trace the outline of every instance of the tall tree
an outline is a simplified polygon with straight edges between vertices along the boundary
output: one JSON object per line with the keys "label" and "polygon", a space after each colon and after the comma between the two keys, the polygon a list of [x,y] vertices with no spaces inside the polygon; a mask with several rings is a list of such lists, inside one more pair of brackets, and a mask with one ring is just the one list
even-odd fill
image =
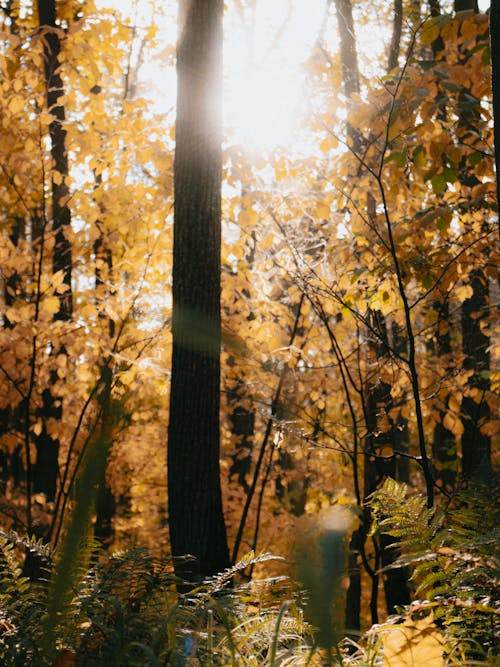
{"label": "tall tree", "polygon": [[183,578],[196,579],[213,574],[228,566],[229,558],[221,495],[219,461],[220,351],[221,188],[222,168],[221,129],[222,35],[223,0],[187,0],[180,4],[177,61],[178,87],[174,176],[173,340],[168,450],[169,525],[173,557],[194,556],[195,561],[177,560],[176,571]]}
{"label": "tall tree", "polygon": [[[367,314],[366,351],[368,371],[364,384],[363,409],[366,431],[364,447],[364,483],[363,502],[375,489],[384,475],[396,476],[395,458],[391,458],[389,466],[375,456],[383,446],[390,445],[395,452],[398,448],[395,441],[396,426],[381,426],[381,417],[392,409],[391,386],[380,379],[378,370],[382,364],[391,364],[385,317],[381,312],[370,309]],[[343,86],[348,106],[350,97],[360,91],[360,77],[357,53],[357,47],[351,0],[336,0],[336,4]],[[349,557],[349,584],[346,600],[346,626],[351,630],[358,630],[360,626],[361,573],[360,554],[366,564],[365,547],[371,519],[369,511],[363,507],[363,523],[352,535]],[[385,592],[388,611],[393,612],[396,605],[406,604],[410,601],[404,571],[397,569],[388,569],[384,581]],[[397,0],[394,4],[394,22],[388,69],[393,69],[397,64],[401,35],[401,20],[402,8]],[[380,556],[383,564],[388,565],[394,561],[396,554],[391,540],[383,536],[379,543],[373,541],[376,558]],[[356,128],[349,122],[346,128],[354,153],[363,154],[366,142]],[[378,577],[371,567],[368,573],[372,576],[371,608],[373,621],[377,621],[377,603]],[[372,193],[367,193],[367,219],[375,219],[376,202]]]}
{"label": "tall tree", "polygon": [[402,0],[394,0],[393,25],[392,36],[389,51],[388,62],[387,69],[389,72],[397,66],[399,57],[402,32],[403,16],[403,4]]}
{"label": "tall tree", "polygon": [[497,180],[497,200],[500,201],[500,179],[499,175],[500,171],[500,4],[498,0],[492,0],[490,11],[490,42],[491,50],[492,84],[493,109],[494,129],[495,157]]}
{"label": "tall tree", "polygon": [[[59,54],[61,50],[60,29],[57,25],[56,0],[38,0],[39,25],[44,34],[44,65],[47,109],[52,117],[49,128],[53,166],[51,189],[51,228],[54,235],[54,244],[52,265],[54,274],[61,271],[63,287],[58,294],[59,308],[53,318],[62,322],[70,320],[72,313],[72,290],[71,286],[72,254],[67,232],[71,222],[71,213],[68,205],[69,191],[67,183],[68,171],[68,162],[66,146],[65,109],[61,101],[64,91],[60,70]],[[50,501],[54,500],[56,492],[58,475],[59,439],[51,435],[47,428],[47,419],[61,420],[62,416],[62,399],[54,394],[54,385],[58,380],[56,372],[51,375],[51,384],[43,390],[42,405],[39,411],[42,427],[41,432],[35,436],[36,458],[33,473],[34,493],[44,493]],[[53,350],[54,355],[66,354],[65,348],[58,343],[54,343]],[[43,216],[42,229],[35,232],[43,234],[46,227],[45,216],[48,214],[44,211]]]}
{"label": "tall tree", "polygon": [[[488,251],[479,258],[478,266],[472,270],[469,279],[472,295],[462,303],[461,317],[462,333],[462,350],[464,354],[464,368],[472,373],[468,382],[468,390],[462,400],[461,412],[463,417],[464,432],[461,439],[462,449],[462,472],[465,478],[470,478],[481,464],[491,466],[491,437],[482,430],[490,418],[490,411],[486,396],[490,389],[489,371],[490,367],[489,337],[481,325],[481,320],[486,316],[489,306],[489,282],[484,270],[489,252]],[[460,140],[468,140],[470,127],[479,120],[479,112],[476,107],[468,108],[466,96],[468,91],[466,87],[459,99],[460,106],[457,127]],[[459,182],[464,189],[477,186],[480,182],[466,161],[462,159],[459,172]],[[458,16],[461,11],[479,13],[477,0],[455,0],[455,10]],[[463,48],[460,56],[465,65],[471,53]],[[487,226],[485,222],[482,227],[486,230]]]}

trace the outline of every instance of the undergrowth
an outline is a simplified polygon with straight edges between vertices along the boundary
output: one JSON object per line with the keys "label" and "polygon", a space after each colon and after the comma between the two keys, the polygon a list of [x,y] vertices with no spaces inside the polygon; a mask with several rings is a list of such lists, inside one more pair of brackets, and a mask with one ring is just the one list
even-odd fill
{"label": "undergrowth", "polygon": [[[458,495],[448,510],[428,510],[421,496],[408,496],[406,487],[389,479],[371,498],[371,508],[375,518],[374,529],[397,536],[402,551],[396,566],[404,565],[411,570],[416,601],[383,624],[370,629],[356,642],[340,638],[337,629],[325,640],[325,629],[316,629],[304,619],[315,619],[307,610],[314,607],[314,589],[302,590],[288,578],[276,577],[239,586],[234,583],[239,573],[254,564],[276,557],[250,554],[235,566],[206,581],[188,594],[178,595],[172,566],[142,548],[108,554],[97,551],[94,543],[82,541],[79,570],[73,572],[57,610],[51,600],[58,555],[39,542],[0,531],[0,664],[6,667],[77,667],[244,666],[255,667],[340,665],[346,667],[443,665],[496,665],[499,603],[498,592],[498,494],[496,480],[480,481]],[[44,577],[32,582],[21,573],[25,550],[31,550],[43,563]],[[330,605],[338,608],[343,602],[339,588],[332,590]],[[55,624],[47,634],[49,609]]]}

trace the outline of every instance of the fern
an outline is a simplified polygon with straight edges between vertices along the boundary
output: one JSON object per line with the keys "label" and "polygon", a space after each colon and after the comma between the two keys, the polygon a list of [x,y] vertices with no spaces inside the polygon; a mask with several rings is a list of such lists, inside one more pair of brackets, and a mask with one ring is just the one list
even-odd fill
{"label": "fern", "polygon": [[464,659],[482,659],[495,651],[495,643],[500,627],[498,621],[500,609],[498,540],[499,536],[500,508],[498,501],[498,477],[490,473],[489,477],[477,477],[468,487],[458,494],[447,511],[427,508],[423,496],[407,496],[407,486],[387,479],[382,488],[373,494],[370,501],[374,519],[374,529],[398,537],[401,555],[394,567],[407,566],[411,568],[416,595],[434,603],[435,620],[446,630],[449,653],[459,654]]}
{"label": "fern", "polygon": [[12,531],[8,532],[0,531],[0,622],[2,630],[0,634],[0,663],[6,667],[34,664],[42,664],[42,640],[41,623],[45,610],[45,586],[43,582],[33,583],[23,575],[19,547],[23,547],[22,552],[27,548],[38,556],[46,565],[48,571],[51,555],[50,550],[36,538],[22,537]]}

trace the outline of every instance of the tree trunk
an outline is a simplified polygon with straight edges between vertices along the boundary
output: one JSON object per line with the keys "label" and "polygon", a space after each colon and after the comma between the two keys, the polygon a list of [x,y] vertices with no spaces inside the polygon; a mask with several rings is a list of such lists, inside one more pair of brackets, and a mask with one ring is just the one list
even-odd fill
{"label": "tree trunk", "polygon": [[[449,396],[445,396],[443,402],[435,406],[440,418],[434,427],[432,449],[436,478],[444,492],[452,492],[455,487],[457,451],[454,434],[443,424],[446,413],[446,403]],[[452,351],[450,330],[451,326],[449,304],[446,295],[440,294],[438,299],[434,302],[433,307],[437,317],[435,338],[433,342],[431,351],[440,359],[445,358],[449,359]],[[451,366],[448,372],[452,372]]]}
{"label": "tree trunk", "polygon": [[[168,447],[169,524],[172,553],[176,559],[176,572],[180,577],[193,581],[216,573],[230,565],[222,506],[219,463],[220,345],[220,274],[222,158],[221,133],[222,31],[223,0],[186,0],[180,8],[180,32],[177,54],[178,88],[174,176],[173,344]],[[179,558],[189,554],[196,559],[192,562]]]}
{"label": "tree trunk", "polygon": [[500,0],[492,0],[490,10],[490,40],[491,52],[492,86],[493,112],[494,132],[495,159],[496,169],[497,202],[500,202]]}
{"label": "tree trunk", "polygon": [[[480,430],[491,417],[486,395],[490,388],[488,375],[490,367],[489,338],[480,325],[487,315],[489,308],[489,290],[488,279],[482,268],[478,267],[472,270],[468,281],[473,291],[472,296],[462,304],[462,350],[465,356],[464,369],[474,371],[467,383],[468,394],[463,397],[461,409],[464,432],[461,439],[462,451],[462,472],[465,479],[470,479],[481,465],[491,467],[491,438]],[[459,182],[467,187],[472,187],[480,183],[468,164],[464,159],[460,165]],[[462,106],[457,123],[466,128],[470,122],[477,119],[477,110],[473,108],[468,111]],[[466,11],[478,12],[477,0],[455,0],[455,12]]]}
{"label": "tree trunk", "polygon": [[335,0],[339,35],[342,70],[343,85],[346,98],[349,98],[353,94],[359,92],[359,72],[356,41],[353,18],[351,0]]}
{"label": "tree trunk", "polygon": [[[94,527],[94,536],[101,542],[104,547],[109,547],[112,542],[114,535],[113,519],[116,513],[116,500],[107,482],[106,475],[106,470],[104,470],[103,478],[99,480],[99,487],[97,491],[95,508],[96,516]],[[101,227],[97,225],[100,231],[98,239],[94,242],[94,250],[96,263],[95,274],[95,286],[97,296],[104,287],[106,297],[111,296],[113,282],[113,257],[111,249],[107,247],[106,236]],[[103,368],[102,376],[109,384],[101,393],[101,403],[103,414],[112,415],[112,389],[113,373],[111,359],[108,363],[108,369]],[[113,341],[115,334],[115,321],[103,313],[101,315],[107,325],[107,334],[109,338],[110,348],[113,349]],[[102,183],[101,175],[95,175],[96,187]],[[103,276],[102,266],[106,268]],[[102,404],[106,401],[107,405]]]}
{"label": "tree trunk", "polygon": [[387,71],[389,72],[397,67],[399,59],[403,18],[403,4],[402,0],[394,0],[393,21],[393,27],[391,41],[389,49],[389,53]]}
{"label": "tree trunk", "polygon": [[[247,387],[244,381],[236,379],[233,386],[227,391],[227,403],[229,411],[228,417],[232,435],[235,441],[231,467],[228,476],[231,482],[234,477],[247,495],[251,487],[248,480],[251,473],[255,423],[255,411],[247,405],[251,399],[248,397]],[[236,366],[234,359],[230,358],[227,364],[231,367]]]}
{"label": "tree trunk", "polygon": [[473,295],[462,304],[462,347],[465,355],[464,368],[474,372],[468,382],[468,387],[470,391],[474,392],[474,396],[464,396],[461,408],[463,419],[464,432],[462,436],[462,471],[465,478],[469,479],[480,465],[491,465],[491,438],[481,432],[481,427],[490,419],[490,411],[486,399],[486,393],[491,387],[487,376],[490,364],[489,343],[489,337],[481,330],[481,321],[488,308],[488,288],[487,279],[482,271],[478,269],[473,272],[470,279],[470,284],[473,289]]}
{"label": "tree trunk", "polygon": [[[59,311],[54,315],[54,319],[67,322],[72,316],[72,299],[71,278],[72,260],[70,243],[66,237],[66,233],[71,223],[71,217],[68,202],[69,191],[66,181],[68,174],[68,163],[66,149],[65,110],[59,99],[64,93],[62,80],[59,71],[60,38],[56,30],[56,0],[38,0],[39,25],[44,34],[44,61],[47,108],[52,117],[49,129],[54,170],[60,177],[52,180],[52,228],[55,238],[52,267],[54,273],[61,271],[66,290],[58,293],[59,303]],[[34,442],[37,453],[33,471],[33,489],[35,493],[44,493],[48,501],[53,501],[55,497],[59,472],[58,462],[60,441],[48,432],[46,424],[48,419],[60,420],[62,416],[62,402],[60,397],[54,395],[53,385],[58,380],[55,371],[51,376],[51,386],[45,388],[42,395],[42,404],[36,412],[42,423],[42,429],[39,435],[34,436]],[[54,354],[65,354],[64,346],[54,349]]]}
{"label": "tree trunk", "polygon": [[[366,380],[366,392],[364,398],[367,435],[365,445],[364,468],[364,500],[373,492],[385,475],[396,476],[396,458],[394,457],[388,462],[376,457],[379,449],[385,445],[389,445],[396,450],[395,427],[385,432],[379,428],[379,413],[388,413],[392,404],[390,386],[374,377]],[[335,0],[337,15],[344,90],[347,100],[360,90],[358,59],[351,0]],[[346,627],[350,630],[360,630],[361,569],[360,556],[364,550],[371,520],[369,511],[365,508],[362,514],[362,526],[353,533],[349,549],[348,567],[350,583],[347,590],[346,603]],[[409,593],[406,584],[406,573],[401,570],[388,570],[384,580],[388,613],[394,611],[394,600],[399,604],[400,599],[409,602]],[[367,332],[370,359],[376,364],[390,363],[390,358],[387,346],[374,339],[371,333]],[[395,0],[393,32],[390,58],[397,60],[401,35],[402,8],[399,0]],[[387,328],[384,316],[379,311],[369,311],[368,318],[372,327],[380,333],[383,339],[387,341]],[[348,123],[347,130],[353,152],[361,152],[363,140],[356,128]],[[382,560],[386,566],[395,559],[395,548],[393,543],[381,539]],[[372,622],[377,622],[377,610],[378,576],[373,571],[369,572],[372,582]],[[369,217],[376,204],[374,198],[369,194],[367,207]]]}

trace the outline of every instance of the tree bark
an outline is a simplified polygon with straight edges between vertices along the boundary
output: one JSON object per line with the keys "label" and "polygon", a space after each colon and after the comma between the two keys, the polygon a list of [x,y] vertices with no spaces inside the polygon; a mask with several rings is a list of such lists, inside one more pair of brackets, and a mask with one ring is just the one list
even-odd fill
{"label": "tree bark", "polygon": [[359,72],[358,61],[351,0],[335,0],[339,35],[343,82],[344,91],[347,99],[353,94],[358,93],[360,88],[359,79]]}
{"label": "tree bark", "polygon": [[[432,453],[435,466],[436,481],[440,483],[441,487],[445,493],[453,491],[456,479],[456,468],[457,450],[454,434],[445,426],[446,402],[449,396],[446,396],[442,403],[438,403],[436,407],[439,418],[434,427],[432,445]],[[430,345],[430,352],[435,354],[440,359],[449,359],[452,352],[452,347],[450,331],[452,326],[448,298],[441,293],[432,305],[437,317],[434,340]],[[449,372],[453,370],[450,365]]]}
{"label": "tree bark", "polygon": [[[216,573],[230,565],[222,506],[219,463],[220,345],[221,336],[220,305],[221,184],[222,174],[221,125],[222,39],[223,0],[188,0],[180,6],[180,32],[177,54],[178,87],[174,184],[173,337],[168,453],[169,522],[172,553],[176,559],[176,574],[194,582]],[[194,562],[179,558],[189,554],[195,558]]]}
{"label": "tree bark", "polygon": [[490,10],[490,42],[491,52],[492,86],[493,112],[494,132],[495,160],[496,170],[497,202],[500,202],[500,0],[492,0]]}
{"label": "tree bark", "polygon": [[489,342],[489,337],[482,332],[481,323],[482,317],[487,313],[489,297],[487,279],[482,270],[478,269],[471,274],[470,283],[473,289],[473,295],[462,304],[462,348],[465,355],[464,368],[474,372],[468,382],[469,389],[478,391],[476,397],[464,396],[461,408],[463,419],[464,432],[462,436],[462,473],[466,479],[470,479],[480,465],[491,466],[491,437],[481,432],[481,428],[490,418],[490,412],[486,397],[486,393],[490,388],[488,373],[490,365]]}
{"label": "tree bark", "polygon": [[[465,479],[470,479],[480,466],[491,467],[491,437],[482,432],[482,427],[490,418],[490,410],[485,396],[490,389],[490,383],[488,375],[490,368],[489,337],[481,326],[481,322],[487,315],[489,308],[489,288],[488,279],[482,267],[472,269],[469,279],[473,292],[472,296],[464,301],[461,312],[462,328],[462,350],[465,356],[464,369],[474,371],[466,384],[470,393],[476,393],[476,397],[465,395],[462,401],[461,411],[464,430],[461,441],[462,449],[462,472]],[[480,182],[464,159],[460,165],[459,181],[466,187],[473,187]],[[455,0],[454,8],[456,12],[465,11],[479,13],[477,0]],[[478,112],[474,108],[466,112],[462,107],[458,119],[458,125],[467,128],[468,124],[478,119]],[[465,61],[468,54],[463,55]]]}
{"label": "tree bark", "polygon": [[[379,436],[373,435],[379,432],[379,412],[389,412],[392,402],[389,385],[376,379],[366,381],[364,401],[367,436],[365,440],[364,473],[364,487],[363,502],[376,488],[385,475],[396,476],[396,459],[393,457],[388,464],[375,456],[382,445],[389,444],[395,449],[395,427]],[[349,105],[349,98],[360,90],[360,81],[355,33],[351,0],[335,0],[337,14],[344,92]],[[350,630],[360,630],[361,565],[360,558],[364,550],[371,520],[370,514],[365,506],[362,516],[362,525],[352,535],[348,558],[349,584],[346,597],[346,627]],[[384,580],[387,606],[390,613],[394,610],[394,600],[402,599],[409,603],[408,589],[405,583],[406,573],[401,570],[389,570]],[[386,346],[382,345],[368,333],[368,348],[370,357],[382,364],[390,362]],[[392,37],[391,56],[399,49],[402,16],[398,15],[399,8],[399,0],[395,0],[394,32]],[[379,311],[370,311],[368,315],[371,324],[387,341],[387,328],[384,316]],[[347,130],[351,145],[355,152],[361,151],[363,140],[356,128],[348,123]],[[395,544],[381,540],[382,559],[386,565],[395,560]],[[378,578],[372,570],[370,574],[372,582],[372,622],[377,622],[377,606]],[[375,207],[375,200],[370,194],[368,200],[368,215]]]}
{"label": "tree bark", "polygon": [[[66,147],[65,110],[59,99],[64,93],[60,70],[59,56],[61,49],[60,37],[57,31],[56,0],[38,0],[39,27],[44,31],[44,61],[47,109],[52,117],[49,130],[54,168],[60,177],[52,180],[51,220],[55,240],[52,267],[54,273],[61,271],[66,290],[58,293],[59,303],[59,310],[54,316],[55,320],[68,321],[72,314],[72,294],[71,283],[72,261],[71,245],[67,238],[66,233],[71,223],[71,217],[68,201],[69,191],[66,180],[68,173],[68,163]],[[33,438],[37,455],[33,470],[33,489],[35,493],[43,493],[50,502],[55,499],[59,469],[58,462],[60,442],[47,431],[46,423],[48,419],[60,420],[62,416],[62,399],[54,394],[53,384],[58,380],[55,371],[51,377],[50,386],[45,388],[42,395],[42,404],[36,413],[42,423],[42,432]],[[65,354],[64,347],[60,346],[54,350],[55,354]]]}
{"label": "tree bark", "polygon": [[391,41],[389,49],[389,53],[387,71],[389,72],[397,67],[399,59],[403,18],[403,4],[402,0],[394,0],[393,21],[393,27]]}

